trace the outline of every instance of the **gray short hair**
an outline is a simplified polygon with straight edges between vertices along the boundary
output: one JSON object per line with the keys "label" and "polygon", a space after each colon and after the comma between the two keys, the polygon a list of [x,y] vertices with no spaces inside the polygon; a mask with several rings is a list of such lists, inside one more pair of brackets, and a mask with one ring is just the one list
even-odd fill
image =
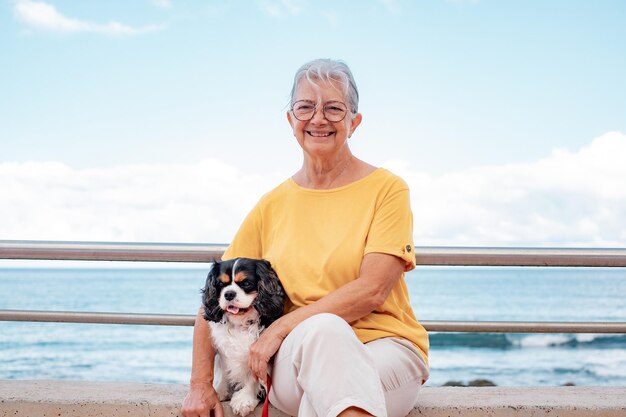
{"label": "gray short hair", "polygon": [[343,91],[347,98],[350,111],[355,115],[358,111],[358,106],[359,96],[357,87],[352,74],[349,68],[344,62],[330,59],[317,59],[306,63],[299,68],[295,75],[290,97],[290,107],[293,105],[295,92],[300,81],[304,78],[313,85],[317,85],[319,81],[323,81],[327,82],[331,81],[339,83],[343,87]]}

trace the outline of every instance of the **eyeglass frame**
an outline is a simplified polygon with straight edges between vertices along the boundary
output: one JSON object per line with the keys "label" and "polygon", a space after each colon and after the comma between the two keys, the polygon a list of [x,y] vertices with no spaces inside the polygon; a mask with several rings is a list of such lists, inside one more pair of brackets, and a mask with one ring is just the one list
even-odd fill
{"label": "eyeglass frame", "polygon": [[[348,112],[352,113],[346,104],[340,101],[336,100],[333,100],[323,103],[322,110],[322,114],[325,119],[332,123],[337,123],[343,121],[348,113]],[[304,100],[298,100],[294,102],[291,106],[290,111],[295,118],[300,121],[309,121],[313,119],[318,110],[318,104],[311,100],[302,99]],[[345,107],[345,111],[343,117],[338,120],[331,120],[326,116],[325,107],[330,103],[338,103]],[[313,110],[310,118],[306,119],[301,119],[295,114],[294,107],[298,102],[305,102],[309,103],[313,105]]]}

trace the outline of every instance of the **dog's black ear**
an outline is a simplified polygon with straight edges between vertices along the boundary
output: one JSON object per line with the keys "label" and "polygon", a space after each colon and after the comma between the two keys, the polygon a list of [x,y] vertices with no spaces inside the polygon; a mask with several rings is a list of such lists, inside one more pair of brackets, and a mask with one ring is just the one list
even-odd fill
{"label": "dog's black ear", "polygon": [[271,266],[270,262],[266,260],[259,260],[256,266],[256,273],[259,279],[257,296],[254,302],[254,306],[261,316],[261,324],[266,327],[282,315],[284,308],[284,301],[285,295],[284,290],[276,273]]}
{"label": "dog's black ear", "polygon": [[221,322],[224,313],[219,304],[219,278],[221,267],[221,263],[215,260],[208,274],[204,288],[201,290],[202,296],[202,303],[204,307],[204,318],[208,321]]}

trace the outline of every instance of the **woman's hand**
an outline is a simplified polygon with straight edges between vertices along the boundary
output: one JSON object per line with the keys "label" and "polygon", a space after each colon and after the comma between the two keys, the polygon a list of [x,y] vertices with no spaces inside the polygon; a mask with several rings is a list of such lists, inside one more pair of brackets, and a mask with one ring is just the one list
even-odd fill
{"label": "woman's hand", "polygon": [[258,380],[262,382],[267,386],[267,371],[269,361],[278,350],[282,343],[285,337],[280,330],[279,322],[281,318],[275,322],[262,333],[258,340],[251,345],[250,349],[248,365],[254,377]]}
{"label": "woman's hand", "polygon": [[211,383],[191,383],[188,393],[182,404],[181,411],[183,417],[210,417],[211,415],[215,417],[224,417],[223,409],[216,392]]}

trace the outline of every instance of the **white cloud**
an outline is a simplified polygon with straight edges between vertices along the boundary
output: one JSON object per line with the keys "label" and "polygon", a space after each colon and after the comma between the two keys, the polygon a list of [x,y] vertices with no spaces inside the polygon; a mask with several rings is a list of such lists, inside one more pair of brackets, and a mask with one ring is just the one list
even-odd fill
{"label": "white cloud", "polygon": [[47,3],[28,0],[19,0],[15,3],[14,12],[17,18],[30,27],[34,29],[68,33],[89,32],[106,34],[111,35],[134,35],[163,29],[164,25],[151,25],[140,27],[133,27],[117,22],[112,22],[101,24],[85,21],[64,16],[53,6]]}
{"label": "white cloud", "polygon": [[320,11],[320,14],[331,26],[336,28],[339,27],[339,21],[340,21],[338,13],[334,10],[332,9],[328,9],[330,10],[324,10]]}
{"label": "white cloud", "polygon": [[403,161],[390,161],[387,166],[405,178],[411,187],[414,216],[416,245],[573,246],[626,246],[626,135],[612,132],[597,138],[589,145],[575,152],[556,150],[548,158],[525,164],[491,166],[451,173],[437,177],[414,171]]}
{"label": "white cloud", "polygon": [[[216,160],[205,160],[194,164],[131,165],[98,169],[77,170],[63,164],[51,162],[0,163],[0,189],[2,193],[0,208],[0,239],[209,242],[225,243],[230,240],[244,217],[260,196],[286,178],[288,172],[245,172]],[[420,245],[530,246],[626,246],[626,135],[613,131],[595,139],[588,146],[576,151],[555,150],[550,156],[532,163],[483,167],[435,176],[414,170],[406,161],[389,161],[385,166],[400,175],[410,184],[415,222],[415,244]]]}
{"label": "white cloud", "polygon": [[257,2],[262,11],[271,16],[276,17],[287,15],[297,15],[301,12],[305,5],[304,0],[260,0]]}
{"label": "white cloud", "polygon": [[460,5],[469,4],[478,4],[480,0],[445,0],[446,3],[456,4]]}
{"label": "white cloud", "polygon": [[151,0],[151,1],[155,6],[160,8],[167,9],[172,7],[172,1],[170,0]]}
{"label": "white cloud", "polygon": [[216,160],[206,160],[195,164],[181,165],[132,165],[99,169],[75,170],[63,164],[51,162],[0,163],[0,187],[3,191],[0,218],[8,220],[0,222],[0,239],[150,241],[205,242],[221,243],[229,241],[244,217],[261,195],[284,176],[270,174],[263,177],[243,173]]}
{"label": "white cloud", "polygon": [[387,10],[388,11],[392,13],[397,13],[400,11],[400,7],[397,1],[395,0],[379,0],[379,1]]}

